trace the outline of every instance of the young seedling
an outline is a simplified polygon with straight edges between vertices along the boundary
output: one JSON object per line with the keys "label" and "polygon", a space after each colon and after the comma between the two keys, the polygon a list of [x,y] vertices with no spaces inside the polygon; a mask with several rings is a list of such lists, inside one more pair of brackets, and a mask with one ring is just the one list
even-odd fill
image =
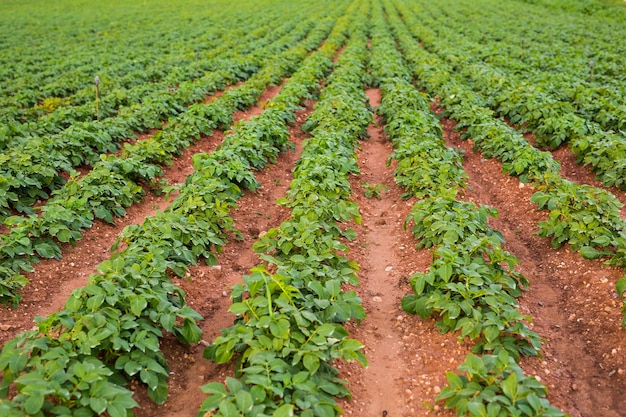
{"label": "young seedling", "polygon": [[371,184],[364,182],[360,183],[362,184],[360,185],[364,187],[364,193],[365,197],[369,199],[374,197],[378,199],[379,200],[381,199],[380,195],[383,190],[387,190],[389,188],[382,184]]}

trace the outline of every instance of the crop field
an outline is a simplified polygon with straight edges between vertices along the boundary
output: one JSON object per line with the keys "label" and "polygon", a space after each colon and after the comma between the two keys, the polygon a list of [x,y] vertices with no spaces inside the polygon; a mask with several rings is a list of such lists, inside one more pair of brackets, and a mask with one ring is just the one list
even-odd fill
{"label": "crop field", "polygon": [[0,0],[0,417],[305,416],[623,417],[626,409],[626,6],[615,0],[274,0],[86,1]]}

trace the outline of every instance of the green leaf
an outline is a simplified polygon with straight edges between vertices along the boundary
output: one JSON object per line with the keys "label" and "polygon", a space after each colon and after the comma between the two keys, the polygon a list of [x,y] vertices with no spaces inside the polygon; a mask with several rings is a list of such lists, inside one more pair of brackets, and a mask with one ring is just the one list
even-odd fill
{"label": "green leaf", "polygon": [[318,369],[320,365],[320,361],[318,356],[314,354],[308,353],[304,355],[303,359],[303,363],[306,369],[313,375]]}
{"label": "green leaf", "polygon": [[60,251],[58,247],[58,246],[52,244],[46,243],[40,243],[35,246],[35,250],[41,257],[46,258],[53,258],[57,256]]}
{"label": "green leaf", "polygon": [[236,417],[241,415],[237,410],[235,405],[230,402],[222,401],[219,405],[219,410],[221,414],[225,417]]}
{"label": "green leaf", "polygon": [[534,393],[531,393],[525,398],[528,403],[533,409],[535,411],[539,411],[542,407],[540,398]]}
{"label": "green leaf", "polygon": [[183,324],[182,333],[184,340],[188,343],[197,343],[201,339],[202,335],[202,331],[193,320],[189,319],[185,319]]}
{"label": "green leaf", "polygon": [[144,297],[138,296],[136,296],[130,299],[130,308],[131,312],[134,316],[139,317],[147,305],[147,301]]}
{"label": "green leaf", "polygon": [[602,256],[602,253],[598,251],[594,248],[590,246],[584,246],[580,248],[580,253],[583,258],[588,259],[596,259]]}
{"label": "green leaf", "polygon": [[447,263],[438,268],[437,272],[440,277],[447,283],[452,275],[452,265],[448,263]]}
{"label": "green leaf", "polygon": [[518,382],[516,373],[512,372],[505,380],[502,385],[502,389],[505,395],[510,398],[514,403],[517,398],[518,386]]}
{"label": "green leaf", "polygon": [[601,235],[593,240],[592,243],[593,243],[602,247],[607,246],[611,243],[611,239],[609,236],[605,235]]}
{"label": "green leaf", "polygon": [[59,241],[65,243],[67,243],[71,241],[71,232],[67,229],[62,229],[64,230],[60,230],[56,236]]}
{"label": "green leaf", "polygon": [[343,231],[343,235],[347,240],[351,241],[353,241],[356,239],[357,235],[356,231],[350,228],[351,229],[347,229],[344,233]]}
{"label": "green leaf", "polygon": [[150,388],[148,390],[148,395],[154,402],[158,404],[162,404],[166,401],[168,394],[168,388],[166,379],[160,377],[157,384],[154,389]]}
{"label": "green leaf", "polygon": [[493,325],[495,326],[489,326],[483,327],[483,332],[487,341],[488,342],[492,342],[499,336],[500,332],[497,326]]}
{"label": "green leaf", "polygon": [[293,246],[293,244],[289,241],[285,241],[281,246],[281,251],[286,255],[288,255],[291,250]]}
{"label": "green leaf", "polygon": [[474,375],[483,376],[485,373],[485,367],[483,362],[480,357],[473,354],[468,354],[465,361],[459,368],[460,369]]}
{"label": "green leaf", "polygon": [[272,417],[293,417],[294,415],[294,410],[295,408],[293,404],[285,404],[276,409],[272,415]]}
{"label": "green leaf", "polygon": [[288,320],[284,319],[279,319],[281,320],[271,322],[269,327],[270,327],[271,334],[277,338],[286,339],[290,336],[289,335],[290,325]]}
{"label": "green leaf", "polygon": [[623,277],[617,281],[616,286],[616,290],[620,297],[626,290],[626,276],[625,276]]}
{"label": "green leaf", "polygon": [[330,323],[325,323],[317,328],[316,331],[319,335],[327,337],[331,336],[334,332],[336,328],[334,324]]}
{"label": "green leaf", "polygon": [[43,393],[33,393],[28,397],[24,403],[24,409],[28,415],[33,415],[39,413],[44,403],[44,397]]}
{"label": "green leaf", "polygon": [[234,303],[229,307],[228,311],[236,315],[242,315],[250,310],[247,304],[242,302],[237,302],[239,303]]}
{"label": "green leaf", "polygon": [[227,392],[226,389],[223,384],[216,382],[211,382],[200,387],[201,391],[207,394],[212,395],[218,395],[225,396]]}
{"label": "green leaf", "polygon": [[235,398],[238,408],[245,413],[250,412],[253,406],[253,401],[250,393],[244,390],[240,390],[235,394]]}
{"label": "green leaf", "polygon": [[451,387],[457,390],[459,390],[463,388],[463,382],[460,376],[457,374],[453,372],[448,371],[447,373],[446,371],[446,377]]}
{"label": "green leaf", "polygon": [[107,407],[107,401],[103,398],[99,398],[93,397],[89,399],[89,403],[90,407],[96,414],[100,414],[104,412]]}
{"label": "green leaf", "polygon": [[481,417],[486,416],[486,408],[484,404],[475,400],[472,400],[468,405],[468,407],[472,417],[476,416],[480,416]]}

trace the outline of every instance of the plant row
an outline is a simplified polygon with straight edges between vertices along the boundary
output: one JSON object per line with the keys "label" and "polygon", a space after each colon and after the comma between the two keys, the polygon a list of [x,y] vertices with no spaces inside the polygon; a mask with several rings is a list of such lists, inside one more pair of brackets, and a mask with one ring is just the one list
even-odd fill
{"label": "plant row", "polygon": [[[200,388],[210,396],[204,402],[198,415],[231,416],[338,416],[341,411],[334,398],[349,396],[349,391],[333,365],[335,359],[356,360],[365,365],[361,342],[349,338],[342,323],[352,319],[360,320],[366,316],[355,291],[344,292],[340,287],[344,284],[356,285],[358,265],[342,255],[348,250],[341,240],[354,238],[354,230],[343,227],[342,223],[361,220],[357,206],[349,200],[351,192],[348,176],[358,171],[355,149],[359,138],[364,136],[371,119],[364,92],[368,2],[357,1],[347,10],[343,30],[350,31],[350,38],[323,90],[314,111],[303,127],[313,135],[306,143],[296,167],[288,196],[278,202],[291,208],[291,218],[276,228],[271,229],[252,246],[264,261],[233,288],[231,310],[237,317],[233,326],[222,330],[222,334],[205,350],[205,356],[219,363],[229,362],[236,356],[236,377],[227,379],[224,385],[215,381]],[[339,39],[333,39],[327,57],[340,46]]]}
{"label": "plant row", "polygon": [[[207,72],[213,72],[235,65],[243,66],[246,61],[250,67],[256,63],[248,59],[247,54],[265,45],[261,41],[273,30],[284,34],[294,27],[292,23],[286,31],[270,26],[268,21],[268,25],[251,31],[245,36],[236,36],[240,30],[220,28],[227,37],[220,44],[204,50],[193,59],[189,57],[179,57],[172,65],[165,62],[153,63],[159,71],[156,75],[153,67],[139,67],[123,77],[133,81],[125,81],[118,85],[111,79],[112,75],[103,73],[98,75],[98,85],[96,90],[95,77],[90,85],[72,96],[48,98],[30,108],[17,110],[23,113],[28,109],[37,115],[24,121],[16,120],[5,107],[2,116],[7,119],[0,128],[0,149],[15,147],[26,142],[46,135],[57,134],[78,122],[101,121],[107,118],[126,113],[133,104],[144,103],[148,104],[157,96],[179,88],[180,83],[188,83],[203,76]],[[126,61],[122,60],[123,65],[129,65]],[[275,21],[274,26],[280,26]],[[275,40],[278,36],[273,34]]]}
{"label": "plant row", "polygon": [[[475,146],[486,158],[496,158],[503,162],[503,171],[510,175],[517,176],[524,182],[531,182],[539,190],[530,199],[541,209],[549,210],[548,219],[539,223],[539,236],[551,238],[552,245],[555,249],[566,243],[585,258],[592,259],[606,256],[612,265],[626,266],[626,225],[620,216],[621,203],[609,192],[586,185],[582,185],[562,178],[559,173],[560,166],[548,152],[542,152],[530,145],[524,137],[497,117],[492,110],[483,105],[483,99],[453,73],[445,61],[417,46],[417,39],[407,36],[401,39],[404,56],[413,63],[413,71],[427,90],[441,97],[441,104],[452,118],[458,121],[457,128],[466,130],[461,137],[474,139]],[[400,3],[400,9],[406,24],[417,36],[420,24]],[[622,322],[626,325],[626,316]],[[626,314],[626,303],[623,310]]]}
{"label": "plant row", "polygon": [[[460,332],[459,341],[466,338],[475,342],[474,350],[484,356],[469,355],[459,368],[465,375],[447,371],[448,386],[443,388],[437,399],[446,401],[446,407],[456,409],[458,415],[487,416],[563,416],[545,398],[547,389],[534,378],[525,376],[517,363],[521,355],[537,355],[540,347],[539,336],[528,328],[525,322],[531,319],[520,313],[516,299],[528,283],[526,278],[514,270],[519,261],[502,247],[503,239],[500,233],[490,228],[487,223],[488,217],[497,215],[497,210],[456,199],[459,189],[465,187],[467,176],[463,170],[460,155],[452,149],[446,148],[438,119],[430,110],[428,98],[411,86],[412,76],[396,49],[380,7],[376,15],[375,32],[372,38],[372,72],[381,89],[382,99],[377,111],[385,119],[387,133],[395,149],[392,157],[398,160],[396,179],[401,186],[407,184],[410,194],[421,199],[414,206],[405,224],[413,223],[412,230],[420,248],[434,248],[433,260],[428,272],[414,274],[410,280],[414,293],[403,297],[402,306],[405,311],[426,317],[436,314],[438,330]],[[384,3],[386,14],[401,46],[410,36],[388,1]]]}
{"label": "plant row", "polygon": [[[42,113],[36,120],[25,124],[10,122],[4,129],[0,128],[0,149],[4,141],[5,147],[15,147],[18,143],[42,136],[58,133],[78,122],[98,121],[124,113],[128,113],[130,106],[136,103],[149,103],[159,96],[168,95],[180,89],[180,83],[188,83],[203,76],[207,72],[213,72],[227,70],[231,67],[240,73],[238,79],[245,78],[257,68],[263,59],[272,53],[262,49],[268,44],[294,29],[297,23],[309,15],[306,9],[300,9],[302,19],[277,19],[272,13],[265,13],[262,19],[256,18],[241,22],[237,27],[224,28],[212,27],[207,31],[200,36],[214,38],[218,32],[221,38],[213,39],[200,50],[178,57],[176,63],[171,65],[161,59],[150,66],[133,63],[134,72],[145,79],[136,83],[125,82],[121,85],[115,85],[113,75],[106,73],[99,73],[99,87],[96,96],[93,83],[83,90],[83,98],[77,96],[52,98],[35,105],[33,110]],[[186,104],[204,97],[187,98]],[[128,61],[116,57],[121,61],[120,65],[129,65]],[[154,73],[153,65],[160,71],[161,77]],[[190,39],[186,39],[186,45],[196,43]],[[275,9],[274,14],[279,15],[281,9]],[[173,107],[174,115],[181,109]],[[5,109],[3,116],[8,117],[9,112]],[[326,15],[330,14],[330,10],[326,10]],[[190,88],[183,84],[184,89]]]}
{"label": "plant row", "polygon": [[[467,40],[463,43],[467,52],[494,66],[500,67],[518,79],[541,85],[541,90],[547,91],[557,99],[570,102],[576,113],[601,125],[604,130],[623,131],[626,108],[622,99],[626,86],[626,79],[622,73],[624,49],[622,45],[614,42],[615,33],[621,29],[619,19],[600,16],[589,17],[581,14],[551,13],[542,8],[510,3],[505,8],[491,0],[479,2],[458,2],[458,7],[435,10],[431,8],[432,2],[428,6],[431,16],[441,23],[443,19],[456,25]],[[590,27],[594,27],[594,36],[589,36]],[[520,25],[520,15],[525,19],[524,23]]]}
{"label": "plant row", "polygon": [[[115,63],[100,69],[90,68],[88,75],[79,75],[76,69],[56,74],[59,69],[47,67],[43,69],[40,64],[41,75],[49,71],[57,75],[51,80],[29,80],[31,86],[21,77],[30,78],[30,74],[18,71],[10,87],[13,87],[12,96],[0,98],[0,102],[4,105],[2,116],[4,145],[42,133],[55,133],[73,121],[90,120],[97,117],[104,118],[115,112],[117,108],[136,100],[134,91],[151,90],[172,86],[183,80],[197,78],[210,68],[211,61],[206,59],[212,51],[221,47],[216,41],[221,40],[228,43],[226,39],[210,39],[218,36],[237,33],[232,29],[228,30],[224,27],[217,26],[209,31],[194,28],[198,33],[180,39],[176,55],[172,55],[171,45],[163,46],[163,50],[156,54],[157,58],[149,55],[134,59],[120,54]],[[185,48],[185,44],[196,44],[198,38],[203,39],[210,38],[202,50],[202,55],[194,56],[188,52],[180,53],[180,49]],[[96,115],[95,102],[95,75],[99,77],[99,115]],[[72,60],[79,69],[80,54],[64,57]],[[136,54],[134,48],[127,48],[127,53]],[[82,84],[80,89],[72,91],[78,82]],[[7,89],[4,93],[9,94],[12,89]]]}
{"label": "plant row", "polygon": [[[575,103],[571,103],[554,91],[554,81],[550,78],[535,76],[528,79],[516,68],[499,68],[481,61],[474,51],[483,45],[476,41],[471,41],[460,36],[455,30],[446,28],[441,22],[433,19],[432,24],[421,23],[419,30],[420,39],[424,47],[445,59],[455,71],[465,76],[471,87],[486,97],[484,105],[491,107],[499,115],[536,133],[534,139],[539,145],[554,148],[565,142],[569,143],[579,162],[591,166],[605,186],[615,186],[623,190],[626,185],[626,138],[623,133],[610,131],[593,121],[587,119]],[[620,116],[614,107],[611,112],[619,120]],[[619,101],[615,106],[621,106],[621,97]],[[436,27],[437,35],[431,28]]]}
{"label": "plant row", "polygon": [[219,97],[207,103],[197,103],[150,138],[125,146],[121,154],[103,157],[86,176],[72,179],[62,188],[54,193],[53,197],[41,210],[40,214],[26,217],[14,216],[7,219],[6,223],[10,228],[8,233],[0,236],[0,297],[3,302],[17,303],[20,298],[19,291],[27,283],[21,271],[32,271],[32,264],[43,258],[61,258],[61,244],[66,243],[74,244],[82,237],[82,231],[91,226],[96,217],[112,223],[115,216],[124,216],[126,207],[141,199],[144,192],[140,182],[154,184],[162,174],[161,165],[169,164],[175,156],[203,135],[210,135],[215,127],[224,129],[231,124],[233,111],[253,105],[269,84],[278,84],[284,76],[293,72],[310,51],[318,47],[327,36],[333,26],[333,18],[319,20],[317,25],[304,41],[272,57],[272,62],[261,69],[245,83],[226,91]]}
{"label": "plant row", "polygon": [[[22,146],[18,146],[0,156],[2,163],[0,188],[4,192],[0,199],[0,213],[7,214],[9,208],[33,214],[32,204],[48,197],[47,191],[58,189],[65,181],[63,173],[74,173],[74,167],[82,165],[92,165],[99,160],[101,154],[114,151],[118,148],[120,140],[133,136],[135,131],[140,131],[146,128],[161,128],[164,119],[186,112],[189,108],[183,105],[202,101],[207,93],[215,92],[236,81],[248,78],[259,70],[259,66],[252,63],[258,60],[261,66],[271,62],[270,56],[284,50],[304,38],[315,24],[310,20],[305,20],[295,27],[288,25],[282,29],[286,30],[277,41],[271,33],[253,53],[251,61],[244,60],[241,55],[233,60],[222,62],[223,66],[217,71],[208,73],[200,79],[181,86],[174,92],[147,97],[142,104],[129,107],[129,111],[109,119],[75,124],[58,134],[30,140]],[[241,52],[245,53],[248,49],[242,48]]]}
{"label": "plant row", "polygon": [[[515,67],[519,70],[523,69],[521,76],[528,79],[538,77],[552,80],[554,89],[565,88],[567,83],[571,86],[595,88],[608,85],[618,91],[624,87],[626,78],[620,70],[624,49],[623,45],[613,42],[616,32],[622,31],[617,14],[613,16],[589,16],[578,13],[555,13],[546,9],[543,5],[529,6],[515,2],[502,5],[490,0],[483,0],[476,2],[461,1],[444,10],[437,10],[438,3],[423,4],[421,11],[437,19],[444,18],[453,26],[458,26],[462,34],[471,40],[481,40],[482,47],[470,47],[472,53],[480,53],[488,62],[495,62],[505,67]],[[591,27],[595,29],[593,35],[588,35]],[[621,8],[612,8],[617,12]]]}
{"label": "plant row", "polygon": [[[210,58],[228,51],[227,47],[251,32],[269,30],[278,25],[289,22],[294,23],[316,13],[322,17],[328,12],[304,7],[298,9],[291,19],[277,19],[289,5],[284,2],[273,5],[271,12],[258,13],[263,1],[244,8],[232,5],[216,7],[208,2],[188,1],[184,8],[175,8],[160,2],[152,3],[153,17],[145,20],[145,10],[121,5],[102,5],[105,11],[85,16],[84,8],[77,7],[63,16],[46,16],[39,19],[37,27],[30,27],[26,35],[20,33],[27,20],[16,7],[6,13],[10,21],[3,25],[4,54],[0,54],[2,73],[8,75],[0,90],[11,97],[0,98],[3,110],[2,115],[9,121],[36,121],[38,117],[58,108],[67,115],[91,111],[91,116],[95,114],[94,109],[79,109],[75,107],[94,102],[94,76],[101,78],[101,98],[113,104],[118,94],[124,95],[130,87],[146,83],[174,87],[185,78],[196,78],[209,69]],[[229,25],[229,19],[237,19],[237,26]],[[50,5],[41,5],[40,9],[50,11]],[[62,25],[58,32],[53,29],[58,24]]]}
{"label": "plant row", "polygon": [[327,41],[317,59],[305,60],[303,66],[268,105],[268,109],[259,116],[237,125],[214,153],[194,155],[194,172],[178,190],[180,194],[166,211],[147,218],[143,225],[128,226],[112,249],[124,248],[97,267],[100,273],[92,276],[87,286],[74,292],[63,310],[40,321],[35,330],[23,333],[7,343],[0,354],[0,368],[3,372],[0,407],[6,415],[97,415],[106,412],[113,417],[130,415],[130,410],[137,405],[125,384],[131,379],[137,379],[147,386],[148,394],[157,404],[164,402],[167,395],[167,364],[158,346],[163,330],[172,333],[184,343],[195,343],[201,338],[201,332],[196,323],[201,317],[186,304],[184,293],[171,282],[172,276],[185,277],[189,267],[201,258],[213,265],[229,234],[239,235],[229,214],[244,189],[254,190],[259,187],[252,171],[262,168],[288,146],[288,122],[295,119],[294,114],[303,99],[312,97],[319,80],[331,65],[332,45]]}

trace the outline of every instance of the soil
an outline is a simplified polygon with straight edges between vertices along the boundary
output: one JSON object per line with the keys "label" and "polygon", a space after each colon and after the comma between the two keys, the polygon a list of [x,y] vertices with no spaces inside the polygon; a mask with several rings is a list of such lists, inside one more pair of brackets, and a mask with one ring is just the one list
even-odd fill
{"label": "soil", "polygon": [[[526,373],[537,376],[548,386],[550,403],[575,417],[620,417],[626,409],[626,332],[620,326],[622,304],[614,285],[625,271],[603,265],[601,261],[585,260],[568,248],[552,249],[549,239],[537,238],[537,223],[547,216],[528,201],[534,190],[502,172],[501,165],[472,150],[472,140],[462,141],[451,120],[441,119],[447,145],[464,151],[464,167],[470,178],[461,198],[496,207],[500,216],[489,223],[504,235],[506,248],[520,260],[519,269],[532,283],[520,300],[520,310],[534,319],[530,326],[543,338],[541,358],[524,358],[521,364]],[[456,334],[440,334],[434,327],[435,319],[424,319],[404,313],[399,305],[403,296],[410,293],[409,277],[416,272],[426,272],[432,259],[431,251],[415,249],[415,240],[404,222],[416,200],[402,200],[403,191],[393,180],[394,162],[386,166],[391,149],[379,120],[368,129],[369,139],[363,141],[357,155],[361,173],[352,178],[353,199],[358,203],[364,220],[354,227],[358,238],[349,244],[349,257],[360,264],[360,285],[356,288],[368,315],[360,324],[348,323],[351,336],[363,342],[369,365],[366,369],[355,363],[337,363],[352,392],[352,399],[339,400],[346,416],[455,416],[433,399],[446,383],[445,372],[455,370],[472,348],[470,341],[458,341]],[[144,388],[135,383],[138,417],[157,416],[195,417],[204,396],[198,387],[213,380],[221,382],[232,373],[231,365],[216,365],[202,357],[204,346],[217,336],[222,328],[230,326],[234,318],[227,310],[230,305],[229,291],[259,261],[251,247],[261,233],[280,224],[290,213],[274,203],[288,191],[292,170],[307,136],[299,129],[314,105],[309,101],[290,130],[296,152],[286,152],[256,176],[263,188],[243,195],[232,215],[245,239],[230,239],[214,266],[199,265],[191,269],[188,279],[175,281],[187,292],[189,304],[202,315],[203,343],[189,347],[181,346],[173,337],[165,336],[161,343],[170,367],[170,396],[164,405],[155,405],[146,397]],[[84,285],[97,264],[109,257],[109,248],[125,225],[142,222],[144,218],[168,207],[168,200],[148,192],[144,201],[128,209],[128,214],[113,226],[98,222],[75,247],[65,247],[61,261],[42,261],[30,275],[22,302],[17,308],[0,307],[0,344],[32,325],[35,316],[48,314],[61,308],[72,290]],[[210,152],[220,143],[224,133],[218,131],[200,140],[165,170],[165,177],[172,183],[182,182],[192,172],[191,157],[195,152]],[[570,163],[566,176],[586,181],[595,181],[587,169]],[[365,198],[366,186],[381,185],[379,198]],[[379,104],[380,92],[374,88],[367,91],[372,106]],[[236,116],[239,121],[263,110],[261,105]],[[270,99],[281,87],[270,88],[259,101]],[[556,151],[557,158],[566,159],[568,153]],[[624,202],[624,193],[612,190]]]}

